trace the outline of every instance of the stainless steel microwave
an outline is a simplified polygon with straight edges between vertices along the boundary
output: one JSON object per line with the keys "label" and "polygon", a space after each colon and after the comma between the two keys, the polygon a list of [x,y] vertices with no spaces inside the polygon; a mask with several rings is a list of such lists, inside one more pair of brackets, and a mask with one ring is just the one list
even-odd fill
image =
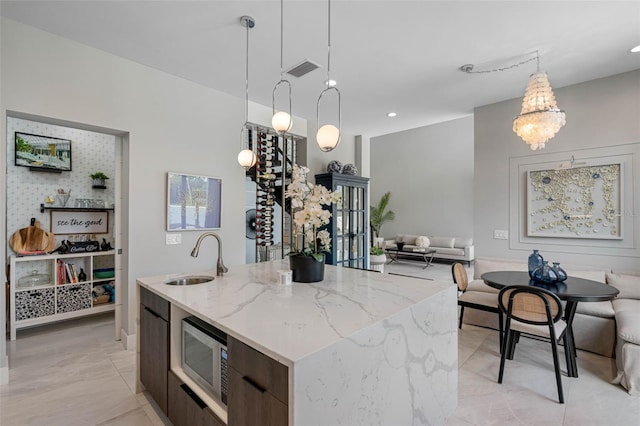
{"label": "stainless steel microwave", "polygon": [[208,323],[192,316],[182,319],[182,370],[211,396],[226,405],[227,401],[228,382],[227,365],[227,334]]}

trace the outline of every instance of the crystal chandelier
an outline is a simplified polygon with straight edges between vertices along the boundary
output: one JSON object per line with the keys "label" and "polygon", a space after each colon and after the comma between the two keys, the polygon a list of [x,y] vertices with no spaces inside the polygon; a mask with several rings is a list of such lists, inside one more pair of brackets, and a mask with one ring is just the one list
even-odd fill
{"label": "crystal chandelier", "polygon": [[539,52],[535,50],[535,56],[517,63],[498,68],[483,70],[474,70],[474,64],[461,65],[460,70],[468,74],[480,74],[506,71],[519,67],[535,60],[537,64],[537,72],[531,75],[525,93],[520,114],[513,121],[513,131],[525,141],[530,146],[532,150],[543,149],[547,141],[555,136],[562,126],[566,125],[565,113],[557,107],[556,101],[546,73],[540,71],[539,60]]}
{"label": "crystal chandelier", "polygon": [[522,108],[520,114],[513,120],[513,131],[519,136],[528,144],[532,150],[543,149],[547,141],[555,136],[562,126],[566,125],[565,112],[558,109],[554,95],[546,73],[540,71],[538,66],[538,71],[531,75],[528,83],[522,103]]}

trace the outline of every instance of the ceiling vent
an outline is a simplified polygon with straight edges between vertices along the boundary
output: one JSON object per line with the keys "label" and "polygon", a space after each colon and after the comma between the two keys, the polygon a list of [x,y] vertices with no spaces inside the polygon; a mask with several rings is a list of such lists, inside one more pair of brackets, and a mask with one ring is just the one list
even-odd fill
{"label": "ceiling vent", "polygon": [[320,66],[307,58],[300,63],[292,67],[285,72],[298,78],[303,76],[316,69],[320,67]]}

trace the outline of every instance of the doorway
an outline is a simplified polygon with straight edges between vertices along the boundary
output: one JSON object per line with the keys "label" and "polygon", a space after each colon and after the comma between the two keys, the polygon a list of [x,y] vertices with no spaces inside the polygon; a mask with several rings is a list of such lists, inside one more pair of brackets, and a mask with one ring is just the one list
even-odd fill
{"label": "doorway", "polygon": [[[42,280],[46,277],[53,287],[49,292],[55,296],[54,316],[48,318],[54,321],[106,311],[114,311],[114,340],[121,340],[122,309],[127,297],[127,262],[123,260],[122,247],[126,245],[126,210],[123,205],[128,184],[124,164],[128,151],[128,133],[94,126],[21,113],[7,112],[6,125],[6,154],[5,208],[3,212],[6,225],[4,234],[7,259],[16,254],[8,240],[14,232],[29,225],[30,218],[34,218],[41,223],[43,230],[52,231],[53,211],[68,214],[88,214],[89,209],[105,215],[105,229],[99,229],[94,233],[83,233],[76,231],[55,234],[53,247],[57,250],[53,256],[59,256],[64,245],[81,250],[84,243],[98,241],[103,248],[100,258],[79,251],[77,256],[68,260],[78,259],[78,267],[89,268],[89,277],[78,281],[77,286],[82,291],[88,292],[91,301],[71,312],[62,307],[57,294],[63,294],[62,277],[57,268],[58,260],[45,255],[39,263],[37,254],[25,261],[20,273],[15,269],[13,287],[32,263]],[[16,162],[16,133],[56,138],[71,141],[71,148],[65,153],[46,153],[68,161],[71,171],[43,172]],[[104,185],[96,185],[89,176],[100,171],[109,178]],[[13,312],[9,312],[10,321],[15,318],[15,305],[3,303],[0,309],[4,319],[7,305],[14,306]],[[38,143],[39,139],[33,136],[30,141]],[[30,321],[23,321],[24,326],[31,326]],[[111,292],[108,299],[102,291]],[[104,279],[99,275],[105,269]],[[41,320],[32,321],[36,326]]]}

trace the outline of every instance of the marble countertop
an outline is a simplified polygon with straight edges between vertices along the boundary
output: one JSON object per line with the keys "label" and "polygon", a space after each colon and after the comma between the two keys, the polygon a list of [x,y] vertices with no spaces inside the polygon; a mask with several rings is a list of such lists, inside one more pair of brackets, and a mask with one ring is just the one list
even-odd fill
{"label": "marble countertop", "polygon": [[[316,283],[295,283],[288,285],[279,285],[278,270],[288,269],[288,260],[236,266],[230,268],[229,272],[209,283],[187,286],[171,286],[163,283],[169,279],[192,274],[186,273],[139,278],[137,283],[168,300],[183,309],[197,316],[284,364],[290,366],[309,355],[351,336],[358,331],[405,310],[453,285],[447,282],[422,280],[367,271],[326,265],[324,281]],[[215,276],[215,269],[198,273]]]}

